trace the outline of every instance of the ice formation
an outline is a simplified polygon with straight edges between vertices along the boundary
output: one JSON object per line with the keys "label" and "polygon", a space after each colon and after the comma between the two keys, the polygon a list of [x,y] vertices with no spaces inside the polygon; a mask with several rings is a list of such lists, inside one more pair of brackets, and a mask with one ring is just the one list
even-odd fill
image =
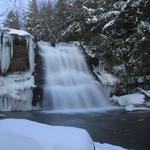
{"label": "ice formation", "polygon": [[1,29],[0,30],[0,39],[1,37],[0,46],[0,63],[1,73],[6,74],[8,70],[11,62],[11,60],[13,56],[13,42],[16,36],[18,36],[20,38],[24,38],[26,40],[28,48],[29,60],[30,68],[30,72],[34,72],[34,49],[35,45],[33,40],[33,36],[27,32],[20,30],[11,29],[7,28],[3,28]]}
{"label": "ice formation", "polygon": [[99,63],[98,67],[94,67],[93,65],[93,72],[95,73],[99,80],[102,84],[104,87],[106,93],[109,97],[115,90],[115,86],[118,85],[116,84],[120,82],[119,78],[118,78],[112,74],[111,74],[106,71],[105,72],[104,66],[100,60]]}
{"label": "ice formation", "polygon": [[32,110],[32,101],[33,93],[32,88],[34,88],[35,87],[34,82],[34,78],[29,71],[24,73],[20,73],[6,76],[7,77],[0,77],[0,111],[19,111]]}

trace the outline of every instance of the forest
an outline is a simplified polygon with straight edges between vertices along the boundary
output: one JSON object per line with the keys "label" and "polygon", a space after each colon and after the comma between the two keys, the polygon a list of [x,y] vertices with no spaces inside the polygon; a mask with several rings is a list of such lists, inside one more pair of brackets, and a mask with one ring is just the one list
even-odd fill
{"label": "forest", "polygon": [[8,13],[5,21],[4,22],[4,27],[13,28],[18,29],[23,28],[30,33],[35,36],[37,40],[52,41],[58,42],[61,41],[80,41],[85,47],[88,51],[90,56],[94,57],[100,60],[102,64],[105,64],[105,68],[110,72],[116,75],[121,76],[134,76],[132,75],[141,76],[146,76],[150,74],[149,69],[150,64],[149,60],[150,54],[149,48],[150,44],[150,4],[149,0],[112,0],[111,2],[108,0],[64,0],[58,0],[55,4],[50,1],[40,2],[36,0],[31,0],[27,9],[23,15],[24,21],[20,18],[18,7],[16,10],[12,10]]}

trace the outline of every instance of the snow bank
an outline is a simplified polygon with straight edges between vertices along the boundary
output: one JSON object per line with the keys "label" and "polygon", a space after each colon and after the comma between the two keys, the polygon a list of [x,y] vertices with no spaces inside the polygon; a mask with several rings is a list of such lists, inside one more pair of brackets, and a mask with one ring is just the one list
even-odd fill
{"label": "snow bank", "polygon": [[145,101],[145,97],[146,93],[148,96],[149,92],[147,91],[145,91],[141,89],[143,91],[144,91],[142,94],[138,93],[132,94],[121,96],[114,96],[111,98],[113,101],[118,103],[119,105],[124,106],[125,106],[125,110],[128,111],[138,111],[142,110],[145,111],[149,111],[150,109],[149,107],[144,107],[141,105],[149,106],[149,102],[147,102]]}
{"label": "snow bank", "polygon": [[31,37],[33,36],[29,33],[23,30],[19,30],[7,28],[2,28],[2,30],[7,30],[8,35],[9,34],[21,36],[31,36]]}
{"label": "snow bank", "polygon": [[8,119],[6,120],[1,120],[0,123],[0,149],[3,150],[94,150],[94,145],[89,135],[85,130],[71,127],[59,127],[46,125],[30,121],[24,120],[16,120]]}
{"label": "snow bank", "polygon": [[32,97],[33,95],[32,88],[35,87],[34,82],[34,78],[29,71],[24,73],[20,73],[11,75],[9,75],[5,77],[0,76],[0,111],[4,111],[21,110],[31,110],[32,108]]}
{"label": "snow bank", "polygon": [[127,150],[123,148],[121,148],[121,147],[108,144],[104,143],[106,144],[101,144],[97,142],[95,144],[95,150]]}
{"label": "snow bank", "polygon": [[112,99],[116,101],[122,106],[135,105],[140,104],[144,104],[145,100],[144,101],[145,97],[143,94],[135,93],[136,94],[131,94],[118,97],[117,96],[113,96]]}
{"label": "snow bank", "polygon": [[139,110],[149,111],[150,109],[146,107],[136,107],[132,105],[129,105],[125,107],[125,110],[128,111],[139,111],[137,110],[141,111]]}
{"label": "snow bank", "polygon": [[26,120],[7,119],[5,120],[0,120],[0,149],[3,150],[94,150],[94,144],[95,146],[95,150],[126,150],[118,146],[114,146],[107,144],[93,143],[93,142],[89,134],[83,129],[76,128],[70,127],[65,127],[51,126]]}

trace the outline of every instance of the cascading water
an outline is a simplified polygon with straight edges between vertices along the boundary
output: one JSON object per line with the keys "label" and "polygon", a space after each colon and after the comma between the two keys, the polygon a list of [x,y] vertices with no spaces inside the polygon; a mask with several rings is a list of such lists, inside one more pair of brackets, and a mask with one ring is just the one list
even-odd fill
{"label": "cascading water", "polygon": [[103,90],[99,82],[95,80],[95,79],[91,74],[87,66],[86,62],[82,53],[81,49],[73,44],[59,43],[61,44],[56,45],[56,47],[51,47],[50,43],[39,42],[39,47],[41,51],[41,55],[43,58],[46,69],[46,79],[44,91],[44,100],[43,104],[46,109],[53,110],[79,109],[92,109],[105,107],[109,106],[108,100],[103,93]]}

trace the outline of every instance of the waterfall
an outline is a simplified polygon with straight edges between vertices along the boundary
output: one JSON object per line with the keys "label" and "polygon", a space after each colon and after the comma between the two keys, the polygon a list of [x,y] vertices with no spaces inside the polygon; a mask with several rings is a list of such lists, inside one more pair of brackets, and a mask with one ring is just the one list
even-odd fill
{"label": "waterfall", "polygon": [[44,42],[40,42],[38,43],[45,66],[46,72],[45,86],[44,91],[44,96],[43,105],[45,109],[51,110],[84,109],[91,109],[107,107],[109,106],[109,104],[108,100],[104,94],[103,89],[101,86],[101,84],[97,81],[95,79],[91,74],[86,63],[84,56],[82,52],[83,52],[79,47],[73,44],[69,44],[63,43],[57,44],[56,47],[52,47],[49,43]]}

